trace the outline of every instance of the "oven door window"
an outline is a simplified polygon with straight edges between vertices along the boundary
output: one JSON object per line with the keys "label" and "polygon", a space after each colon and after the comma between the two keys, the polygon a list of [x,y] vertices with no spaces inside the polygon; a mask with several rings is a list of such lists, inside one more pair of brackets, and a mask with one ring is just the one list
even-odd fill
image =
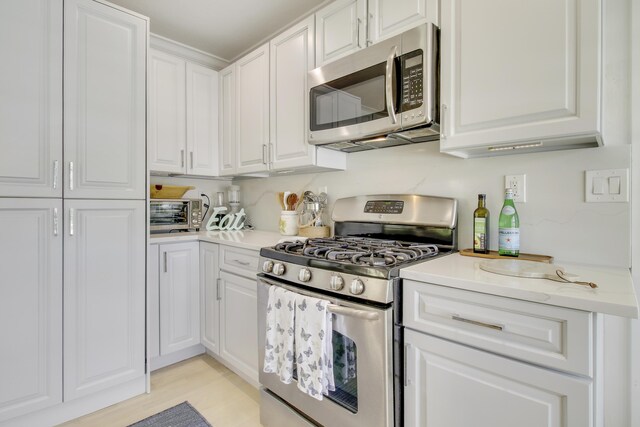
{"label": "oven door window", "polygon": [[[330,129],[362,123],[384,118],[389,116],[386,105],[386,61],[349,75],[310,89],[310,101],[311,117],[310,130],[314,131]],[[395,101],[395,85],[393,85],[393,92]],[[395,81],[395,65],[393,78]]]}
{"label": "oven door window", "polygon": [[344,335],[334,330],[332,342],[333,350],[333,369],[335,385],[335,391],[329,392],[328,398],[342,406],[353,413],[357,413],[358,409],[357,365],[357,347],[355,342]]}
{"label": "oven door window", "polygon": [[151,225],[169,225],[173,226],[188,225],[188,207],[187,203],[150,203],[150,221]]}

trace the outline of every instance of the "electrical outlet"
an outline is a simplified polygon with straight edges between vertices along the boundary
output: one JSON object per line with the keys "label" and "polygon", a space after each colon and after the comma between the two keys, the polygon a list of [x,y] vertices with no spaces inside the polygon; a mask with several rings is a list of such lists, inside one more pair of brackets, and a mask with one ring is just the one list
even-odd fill
{"label": "electrical outlet", "polygon": [[514,202],[525,203],[526,201],[526,177],[525,173],[520,175],[505,175],[505,188],[509,188],[513,189],[514,193]]}

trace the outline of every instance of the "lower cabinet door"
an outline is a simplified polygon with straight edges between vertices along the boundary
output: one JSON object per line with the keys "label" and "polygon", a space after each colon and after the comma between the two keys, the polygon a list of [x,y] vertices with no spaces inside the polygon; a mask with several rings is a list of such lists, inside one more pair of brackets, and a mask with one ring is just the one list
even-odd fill
{"label": "lower cabinet door", "polygon": [[257,384],[258,380],[257,317],[257,280],[242,277],[222,271],[220,277],[221,300],[220,305],[220,356],[236,371]]}
{"label": "lower cabinet door", "polygon": [[201,312],[201,339],[202,343],[207,349],[215,354],[219,354],[220,305],[219,301],[221,295],[219,275],[219,252],[218,245],[213,243],[200,242],[200,272]]}
{"label": "lower cabinet door", "polygon": [[593,426],[592,381],[522,363],[406,329],[405,334],[405,358],[407,379],[405,383],[404,404],[405,426],[449,427],[544,427],[586,427]]}
{"label": "lower cabinet door", "polygon": [[0,424],[5,420],[57,404],[62,400],[62,199],[0,199],[0,258],[0,362]]}
{"label": "lower cabinet door", "polygon": [[160,245],[160,352],[161,356],[196,345],[200,343],[200,292],[198,263],[199,259],[199,249],[198,242],[183,243]]}
{"label": "lower cabinet door", "polygon": [[64,268],[64,397],[66,401],[85,396],[145,376],[145,251],[146,227],[145,201],[105,200],[65,200]]}

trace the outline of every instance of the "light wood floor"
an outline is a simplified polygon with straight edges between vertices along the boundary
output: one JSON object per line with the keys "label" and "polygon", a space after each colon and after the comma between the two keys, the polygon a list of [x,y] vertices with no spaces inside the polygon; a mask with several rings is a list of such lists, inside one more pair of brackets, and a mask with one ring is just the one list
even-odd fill
{"label": "light wood floor", "polygon": [[259,391],[211,357],[207,355],[202,355],[156,371],[151,374],[151,393],[142,395],[61,425],[67,427],[112,427],[126,426],[182,402],[187,401],[202,414],[213,427],[259,427]]}

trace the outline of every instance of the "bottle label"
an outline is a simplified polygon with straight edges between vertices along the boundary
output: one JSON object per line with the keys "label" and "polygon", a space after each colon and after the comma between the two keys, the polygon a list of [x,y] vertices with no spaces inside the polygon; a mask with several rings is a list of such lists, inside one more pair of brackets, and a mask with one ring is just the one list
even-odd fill
{"label": "bottle label", "polygon": [[516,211],[514,207],[510,206],[504,206],[502,210],[502,214],[510,216],[514,214],[515,214]]}
{"label": "bottle label", "polygon": [[499,247],[501,254],[503,251],[510,252],[514,252],[519,251],[519,228],[499,228]]}
{"label": "bottle label", "polygon": [[486,242],[486,218],[474,218],[474,249],[479,250],[483,250],[487,249]]}

